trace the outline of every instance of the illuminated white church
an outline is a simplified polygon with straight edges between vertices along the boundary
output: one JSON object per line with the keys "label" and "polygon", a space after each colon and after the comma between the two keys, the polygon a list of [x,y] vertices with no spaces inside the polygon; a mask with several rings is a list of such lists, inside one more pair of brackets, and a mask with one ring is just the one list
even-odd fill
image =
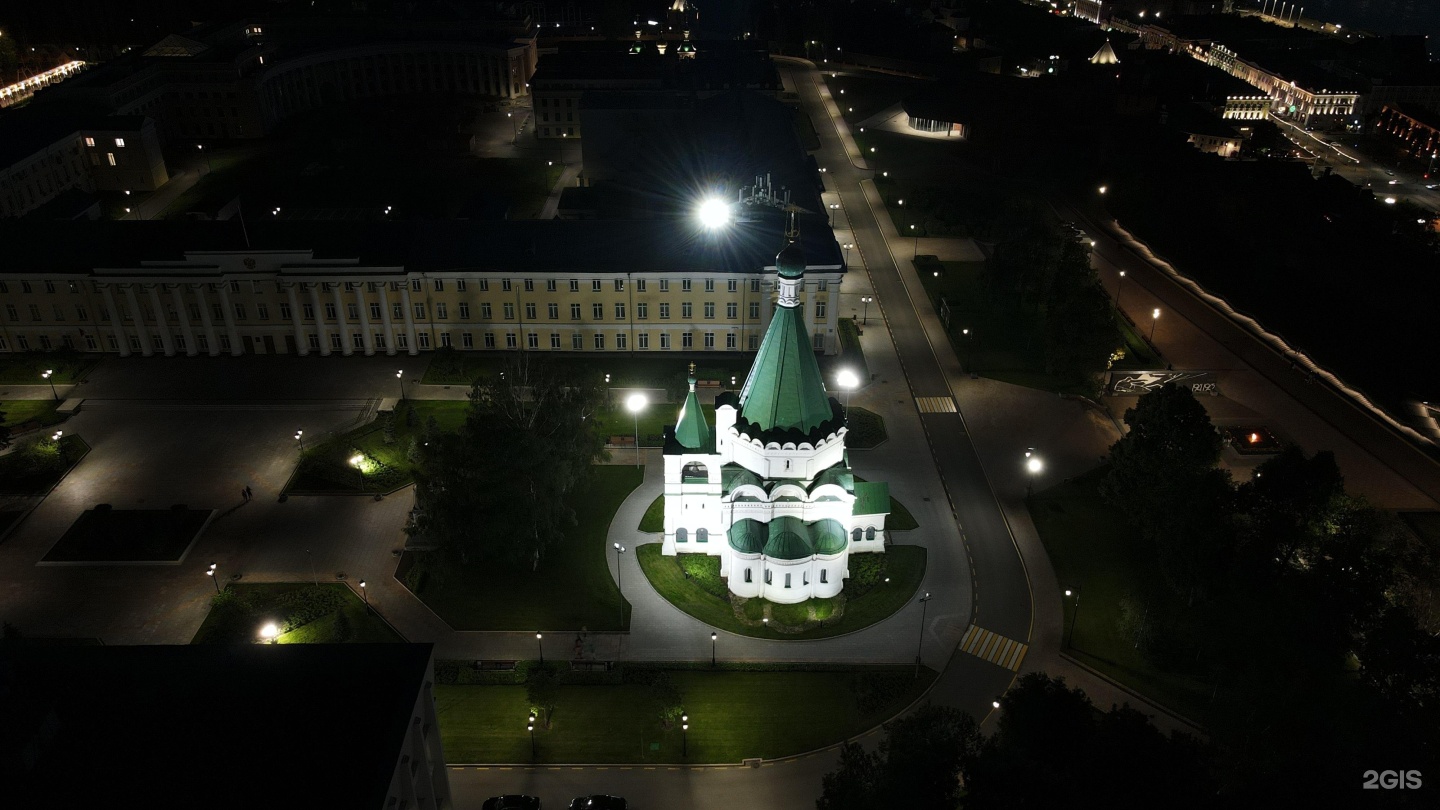
{"label": "illuminated white church", "polygon": [[806,260],[793,235],[776,260],[779,292],[776,310],[740,396],[728,391],[717,398],[713,432],[696,397],[694,377],[675,426],[666,428],[664,453],[665,477],[664,555],[702,553],[720,557],[720,570],[733,594],[787,604],[840,594],[851,553],[885,551],[885,519],[889,511],[888,484],[854,481],[845,449],[845,416],[839,401],[828,396],[799,307]]}

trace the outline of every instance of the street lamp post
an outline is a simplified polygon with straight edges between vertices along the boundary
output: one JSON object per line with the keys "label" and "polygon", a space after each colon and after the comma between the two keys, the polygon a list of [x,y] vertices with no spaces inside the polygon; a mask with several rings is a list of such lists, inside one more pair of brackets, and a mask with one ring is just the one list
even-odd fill
{"label": "street lamp post", "polygon": [[620,612],[620,622],[621,628],[623,631],[624,619],[623,577],[623,569],[621,563],[621,557],[626,551],[625,547],[617,543],[613,543],[612,545],[616,552],[617,582],[617,587],[620,591],[621,595]]}
{"label": "street lamp post", "polygon": [[368,593],[366,581],[361,579],[358,584],[362,595],[362,599],[367,613],[369,612],[368,603]]}
{"label": "street lamp post", "polygon": [[643,393],[633,393],[626,398],[626,408],[634,415],[636,466],[638,469],[641,465],[641,451],[638,438],[638,419],[639,413],[648,405],[648,398]]}
{"label": "street lamp post", "polygon": [[537,751],[534,731],[536,719],[536,714],[532,711],[528,717],[527,725],[527,729],[529,733],[532,747],[532,760],[537,757]]}
{"label": "street lamp post", "polygon": [[1160,308],[1154,308],[1152,311],[1152,326],[1149,338],[1152,343],[1154,338],[1155,328],[1161,313]]}
{"label": "street lamp post", "polygon": [[922,617],[919,629],[919,634],[917,644],[917,653],[915,661],[915,678],[918,679],[922,655],[926,612],[928,608],[928,601],[932,598],[930,593],[926,591],[925,595],[918,601],[922,604]]}
{"label": "street lamp post", "polygon": [[828,205],[829,213],[829,223],[833,229],[834,226],[834,213],[839,207],[839,205],[833,203]]}
{"label": "street lamp post", "polygon": [[544,662],[542,633],[537,632],[535,636],[537,643],[537,647],[539,651],[539,663],[543,666]]}
{"label": "street lamp post", "polygon": [[58,392],[57,392],[52,378],[54,373],[52,369],[48,369],[42,373],[42,378],[48,382],[52,390],[52,395],[55,400],[59,402]]}
{"label": "street lamp post", "polygon": [[716,666],[716,645],[718,636],[716,632],[712,632],[710,637],[712,642],[712,667]]}
{"label": "street lamp post", "polygon": [[404,372],[402,368],[401,370],[397,370],[396,377],[399,382],[400,390],[400,399],[403,403],[405,399],[405,389],[403,376]]}
{"label": "street lamp post", "polygon": [[512,145],[516,145],[518,142],[518,122],[514,117],[512,112],[507,112],[507,116],[512,122]]}
{"label": "street lamp post", "polygon": [[848,405],[851,391],[859,385],[859,379],[852,370],[844,369],[837,374],[837,383],[845,392],[844,421],[848,426]]}
{"label": "street lamp post", "polygon": [[874,300],[872,296],[862,296],[861,300],[863,305],[862,326],[868,325],[868,305]]}
{"label": "street lamp post", "polygon": [[848,270],[848,265],[849,253],[852,247],[854,246],[853,243],[846,243],[842,246],[845,252],[845,261],[846,267]]}
{"label": "street lamp post", "polygon": [[221,591],[221,590],[218,584],[218,578],[216,574],[217,564],[212,562],[206,572],[206,574],[211,580],[218,595]]}
{"label": "street lamp post", "polygon": [[1027,481],[1027,499],[1033,495],[1033,485],[1035,477],[1043,470],[1043,462],[1039,456],[1035,454],[1034,447],[1026,450],[1025,456],[1026,460],[1025,465],[1026,470],[1029,474]]}
{"label": "street lamp post", "polygon": [[294,437],[298,444],[299,452],[303,454],[304,450],[303,439],[303,430],[297,430]]}
{"label": "street lamp post", "polygon": [[1073,597],[1074,601],[1069,631],[1066,644],[1067,648],[1074,648],[1073,641],[1073,637],[1080,604],[1080,589],[1078,585],[1072,589],[1066,589],[1064,593],[1066,597]]}
{"label": "street lamp post", "polygon": [[279,627],[273,622],[268,622],[260,628],[259,634],[265,643],[272,644],[278,643],[278,636],[280,633]]}
{"label": "street lamp post", "polygon": [[197,150],[200,151],[206,162],[207,175],[213,170],[210,162],[209,154],[205,152],[203,144],[197,144]]}
{"label": "street lamp post", "polygon": [[688,714],[682,714],[682,758],[688,758]]}
{"label": "street lamp post", "polygon": [[1120,270],[1118,274],[1117,290],[1115,298],[1115,308],[1117,312],[1120,310],[1120,306],[1121,296],[1123,292],[1123,285],[1126,275],[1126,271]]}
{"label": "street lamp post", "polygon": [[910,224],[909,228],[912,233],[913,240],[912,253],[912,260],[918,257],[918,233],[914,224]]}

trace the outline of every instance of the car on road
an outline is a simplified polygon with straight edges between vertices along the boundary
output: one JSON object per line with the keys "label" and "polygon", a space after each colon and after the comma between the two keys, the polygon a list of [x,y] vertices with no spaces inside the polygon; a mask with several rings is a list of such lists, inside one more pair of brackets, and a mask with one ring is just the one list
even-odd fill
{"label": "car on road", "polygon": [[507,794],[487,799],[482,805],[482,810],[540,810],[541,802],[539,798],[531,796],[518,794]]}
{"label": "car on road", "polygon": [[594,795],[577,797],[571,801],[569,806],[570,810],[627,810],[627,801],[621,797],[599,794]]}

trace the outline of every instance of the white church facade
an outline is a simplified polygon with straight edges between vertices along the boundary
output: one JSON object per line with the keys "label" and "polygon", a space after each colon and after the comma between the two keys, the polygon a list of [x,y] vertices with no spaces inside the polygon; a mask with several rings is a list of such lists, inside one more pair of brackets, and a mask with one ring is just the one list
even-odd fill
{"label": "white church facade", "polygon": [[779,301],[742,391],[722,393],[716,401],[714,430],[707,423],[690,378],[690,389],[675,426],[666,429],[664,456],[664,555],[702,553],[720,557],[720,572],[734,595],[790,604],[840,594],[852,553],[883,552],[890,499],[886,483],[856,482],[849,466],[845,445],[845,413],[837,400],[828,396],[798,304],[806,262],[794,239],[776,258]]}

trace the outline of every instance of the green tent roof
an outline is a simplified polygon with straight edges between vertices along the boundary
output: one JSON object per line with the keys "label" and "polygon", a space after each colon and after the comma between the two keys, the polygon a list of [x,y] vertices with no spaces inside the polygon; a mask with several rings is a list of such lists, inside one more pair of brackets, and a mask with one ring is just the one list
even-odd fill
{"label": "green tent roof", "polygon": [[763,553],[770,558],[786,560],[796,560],[811,556],[814,552],[808,528],[799,518],[784,516],[775,518],[768,524],[768,539],[763,548]]}
{"label": "green tent roof", "polygon": [[710,448],[710,431],[695,391],[695,380],[692,376],[689,380],[689,392],[678,417],[675,430],[675,438],[683,447],[694,450],[706,450]]}
{"label": "green tent roof", "polygon": [[764,430],[794,428],[806,433],[832,417],[832,411],[817,361],[800,312],[797,308],[779,307],[775,312],[740,395],[740,417]]}
{"label": "green tent roof", "polygon": [[855,482],[854,489],[856,497],[852,510],[852,515],[885,514],[890,514],[890,499],[887,482]]}
{"label": "green tent roof", "polygon": [[749,554],[761,553],[765,545],[767,537],[767,530],[765,524],[751,519],[741,519],[733,524],[727,532],[729,544],[737,552]]}

